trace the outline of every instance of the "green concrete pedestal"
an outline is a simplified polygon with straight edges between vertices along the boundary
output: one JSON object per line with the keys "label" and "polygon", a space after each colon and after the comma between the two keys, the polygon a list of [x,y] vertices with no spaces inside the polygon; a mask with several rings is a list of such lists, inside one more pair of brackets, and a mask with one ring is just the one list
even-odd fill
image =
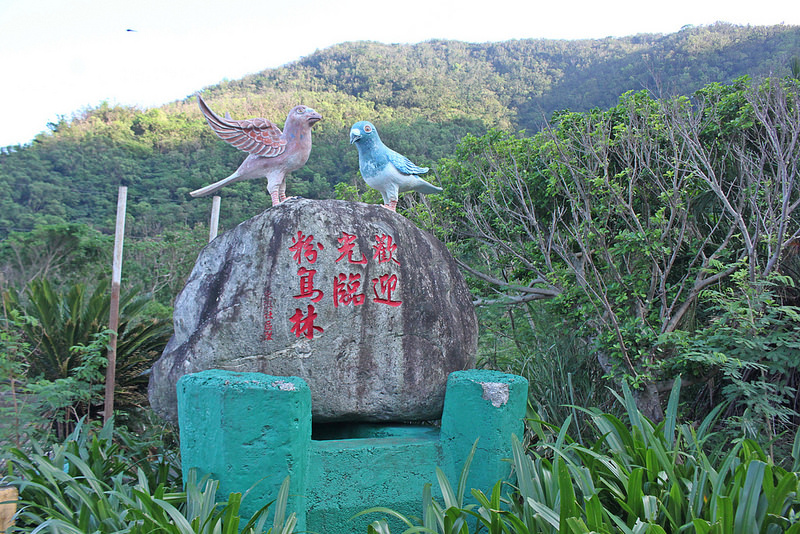
{"label": "green concrete pedestal", "polygon": [[435,468],[440,466],[454,485],[474,442],[479,441],[468,479],[469,487],[489,492],[495,481],[509,477],[512,434],[522,436],[528,384],[525,378],[493,371],[475,370],[453,372],[448,379],[441,428],[429,426],[334,423],[320,426],[312,438],[310,388],[298,377],[277,377],[260,374],[211,370],[183,376],[177,386],[183,473],[195,467],[201,476],[207,474],[220,481],[220,495],[251,490],[242,505],[242,518],[246,518],[275,497],[285,475],[291,475],[290,498],[287,511],[298,514],[298,529],[328,534],[366,533],[366,525],[378,517],[363,516],[351,519],[357,512],[375,506],[389,507],[407,515],[420,515],[423,484],[430,482],[436,488]]}

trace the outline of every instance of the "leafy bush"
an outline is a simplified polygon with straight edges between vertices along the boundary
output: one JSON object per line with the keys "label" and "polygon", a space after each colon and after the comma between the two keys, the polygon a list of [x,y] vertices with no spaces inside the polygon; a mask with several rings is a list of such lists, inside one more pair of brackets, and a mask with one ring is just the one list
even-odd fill
{"label": "leafy bush", "polygon": [[25,392],[27,365],[24,358],[30,351],[30,345],[22,337],[19,326],[21,322],[29,319],[14,311],[9,311],[3,306],[4,315],[0,327],[0,378],[0,413],[0,448],[12,445],[19,447],[30,438],[31,427],[39,427],[44,423],[37,409],[38,407]]}
{"label": "leafy bush", "polygon": [[[3,293],[3,307],[17,318],[12,322],[6,320],[4,327],[26,343],[27,351],[15,349],[14,356],[25,371],[24,389],[27,394],[47,410],[60,439],[66,436],[74,422],[84,415],[96,416],[102,401],[108,332],[106,328],[110,309],[109,285],[107,281],[100,282],[92,292],[81,284],[72,285],[64,292],[54,289],[47,279],[36,279],[27,286],[24,297],[12,288]],[[165,319],[140,319],[140,313],[150,300],[149,296],[128,292],[120,297],[120,323],[118,331],[115,405],[124,417],[134,417],[140,407],[147,405],[146,391],[147,379],[144,373],[161,352],[171,333],[171,324]]]}
{"label": "leafy bush", "polygon": [[799,398],[795,383],[797,352],[800,347],[800,308],[784,304],[777,293],[780,288],[794,286],[790,278],[777,275],[759,283],[749,282],[746,266],[742,267],[731,276],[733,284],[726,288],[715,288],[704,291],[700,296],[711,316],[707,321],[708,325],[693,332],[678,331],[662,336],[662,343],[677,353],[676,364],[679,371],[690,373],[695,380],[703,384],[715,383],[715,388],[730,405],[726,424],[739,426],[731,432],[743,432],[748,438],[772,441],[783,431],[796,425],[798,414],[792,407],[796,406]]}

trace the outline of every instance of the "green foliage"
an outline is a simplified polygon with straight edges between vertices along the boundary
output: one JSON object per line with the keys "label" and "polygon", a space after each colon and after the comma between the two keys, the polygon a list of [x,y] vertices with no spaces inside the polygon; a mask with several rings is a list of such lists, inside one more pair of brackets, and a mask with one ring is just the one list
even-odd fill
{"label": "green foliage", "polygon": [[[108,423],[98,434],[80,424],[69,437],[46,453],[37,447],[31,454],[13,448],[13,474],[5,480],[19,489],[21,499],[15,532],[39,532],[110,533],[114,532],[223,533],[259,534],[263,533],[288,534],[294,531],[296,520],[295,514],[286,515],[285,510],[289,487],[288,476],[281,487],[276,502],[267,504],[242,526],[239,512],[243,496],[233,492],[222,502],[217,500],[218,482],[206,478],[198,480],[194,471],[188,473],[185,488],[180,490],[180,473],[173,474],[159,462],[135,462],[128,452],[112,440],[112,426]],[[268,509],[274,505],[275,511],[272,526],[266,529]]]}
{"label": "green foliage", "polygon": [[21,287],[37,278],[47,278],[57,286],[71,282],[84,282],[96,279],[103,271],[103,265],[110,265],[111,249],[113,239],[84,224],[67,223],[50,225],[37,224],[30,232],[13,232],[5,239],[0,242],[0,263],[4,278],[2,286]]}
{"label": "green foliage", "polygon": [[[91,295],[82,284],[73,285],[65,292],[56,291],[47,280],[34,280],[28,286],[24,297],[12,289],[3,293],[4,307],[19,317],[29,317],[28,321],[17,321],[13,326],[18,329],[30,350],[16,355],[24,363],[26,375],[24,392],[49,408],[59,437],[65,437],[71,424],[86,414],[95,415],[102,404],[102,392],[105,374],[110,298],[107,281],[99,283]],[[150,300],[148,296],[126,291],[120,298],[120,322],[118,330],[115,405],[126,417],[134,417],[138,408],[146,404],[147,379],[143,374],[162,351],[171,332],[170,323],[164,319],[140,319],[138,315]]]}
{"label": "green foliage", "polygon": [[[657,426],[641,415],[627,386],[620,400],[626,407],[629,427],[613,416],[591,410],[599,439],[590,447],[579,446],[564,439],[548,447],[550,455],[535,454],[533,459],[523,456],[517,442],[515,457],[517,469],[527,469],[528,476],[517,476],[522,505],[517,509],[519,514],[539,525],[544,521],[551,527],[544,532],[564,532],[558,529],[568,524],[571,532],[675,532],[694,528],[696,532],[783,532],[800,530],[797,514],[800,506],[797,493],[800,474],[774,465],[755,442],[747,439],[738,440],[727,450],[709,454],[706,450],[710,436],[709,430],[720,411],[715,411],[697,427],[677,422],[679,382],[670,397],[664,421]],[[529,486],[528,478],[546,482],[549,486]]]}
{"label": "green foliage", "polygon": [[23,338],[20,327],[20,323],[31,320],[13,310],[9,311],[4,307],[2,321],[0,328],[0,378],[0,413],[0,446],[4,448],[11,445],[19,447],[30,439],[31,427],[37,427],[44,423],[38,415],[38,404],[25,394],[25,389],[27,370],[26,356],[30,353],[30,345]]}
{"label": "green foliage", "polygon": [[[93,287],[96,280],[110,277],[113,236],[104,235],[86,224],[62,224],[58,225],[39,225],[29,232],[16,232],[0,243],[0,287],[20,290],[36,278],[46,278],[57,289],[77,284]],[[193,266],[198,253],[207,242],[209,233],[207,226],[198,224],[191,228],[180,226],[162,231],[156,235],[126,236],[124,246],[122,287],[130,287],[132,281],[146,293],[151,294],[161,307],[149,306],[158,315],[169,316],[173,299],[181,289]]]}
{"label": "green foliage", "polygon": [[794,285],[790,278],[773,274],[768,280],[752,284],[748,280],[748,270],[743,264],[731,277],[731,284],[726,287],[711,288],[702,292],[701,301],[710,316],[705,326],[693,332],[678,331],[662,336],[662,342],[677,352],[674,364],[681,371],[690,373],[701,382],[717,382],[717,389],[739,417],[729,420],[727,424],[739,424],[743,433],[752,439],[774,440],[783,428],[789,430],[795,427],[792,420],[799,415],[791,407],[796,405],[797,389],[790,383],[797,367],[797,352],[800,347],[800,311],[797,307],[783,304],[777,292],[781,287]]}
{"label": "green foliage", "polygon": [[357,184],[347,184],[342,182],[335,185],[335,195],[336,199],[354,202],[377,203],[382,203],[382,198],[377,190],[369,188],[365,185]]}
{"label": "green foliage", "polygon": [[81,345],[70,347],[70,351],[76,359],[76,365],[68,371],[66,376],[51,380],[41,377],[29,379],[24,386],[24,392],[36,399],[41,409],[50,416],[51,423],[58,429],[69,428],[69,422],[79,419],[80,415],[89,412],[92,407],[103,403],[107,345],[110,329],[96,334],[88,346]]}
{"label": "green foliage", "polygon": [[[678,380],[670,397],[664,421],[656,425],[637,409],[634,397],[627,385],[618,400],[625,409],[627,422],[596,409],[584,411],[592,418],[595,434],[594,443],[582,446],[566,434],[572,422],[569,416],[553,440],[533,421],[542,439],[535,450],[527,451],[515,436],[512,443],[515,479],[504,494],[502,480],[494,486],[488,496],[476,488],[471,492],[477,503],[466,505],[456,498],[446,510],[429,500],[429,484],[423,492],[423,515],[435,511],[434,517],[474,517],[472,524],[441,521],[416,526],[413,520],[387,509],[371,509],[362,513],[379,512],[399,518],[409,527],[404,532],[458,533],[487,532],[491,534],[588,533],[625,534],[681,532],[726,534],[800,532],[800,473],[796,469],[800,462],[800,431],[795,439],[792,471],[775,465],[753,440],[742,438],[724,448],[708,452],[712,429],[721,412],[717,409],[698,426],[679,423],[677,414],[680,384]],[[387,534],[391,532],[384,519],[371,524],[369,532]],[[449,485],[440,481],[445,495]]]}
{"label": "green foliage", "polygon": [[[199,253],[208,241],[209,229],[202,225],[197,225],[192,228],[183,227],[166,230],[155,236],[127,239],[125,243],[122,286],[128,287],[134,280],[136,286],[143,288],[143,292],[153,296],[154,301],[141,311],[144,315],[171,318],[171,307],[174,299],[183,287],[193,267]],[[225,230],[221,227],[220,233]]]}
{"label": "green foliage", "polygon": [[[798,200],[797,170],[800,93],[794,81],[769,79],[759,84],[743,78],[728,86],[710,84],[691,101],[683,97],[656,99],[646,92],[626,93],[613,109],[559,113],[547,128],[529,139],[493,131],[481,137],[465,136],[454,158],[441,161],[438,174],[446,193],[430,199],[430,209],[415,216],[445,241],[464,266],[478,305],[501,304],[517,306],[536,300],[548,300],[543,306],[570,332],[587,342],[607,377],[634,385],[642,409],[653,418],[663,417],[655,384],[672,377],[675,354],[659,341],[666,333],[704,328],[712,315],[699,295],[718,284],[729,286],[741,260],[746,267],[746,283],[754,288],[778,269],[793,272]],[[778,292],[792,299],[787,277]],[[768,328],[779,332],[783,327],[774,315]]]}

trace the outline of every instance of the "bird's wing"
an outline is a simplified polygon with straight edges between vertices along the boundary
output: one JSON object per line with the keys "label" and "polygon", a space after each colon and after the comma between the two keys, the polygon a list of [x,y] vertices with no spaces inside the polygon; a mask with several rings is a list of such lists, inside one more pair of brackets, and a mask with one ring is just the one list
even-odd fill
{"label": "bird's wing", "polygon": [[410,175],[424,174],[428,172],[429,168],[425,167],[420,167],[411,162],[408,158],[388,148],[386,148],[388,160],[392,163],[397,170],[403,174]]}
{"label": "bird's wing", "polygon": [[276,157],[285,151],[287,142],[279,128],[272,122],[262,118],[243,120],[233,120],[229,118],[222,118],[215,114],[198,94],[199,106],[208,123],[217,135],[226,142],[241,150],[253,155],[265,157]]}

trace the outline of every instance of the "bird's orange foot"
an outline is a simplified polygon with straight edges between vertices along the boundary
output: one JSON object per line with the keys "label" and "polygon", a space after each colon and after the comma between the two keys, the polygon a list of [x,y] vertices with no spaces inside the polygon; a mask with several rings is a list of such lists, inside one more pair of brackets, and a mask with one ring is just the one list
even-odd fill
{"label": "bird's orange foot", "polygon": [[383,204],[382,206],[394,212],[396,212],[396,208],[397,202],[396,200],[392,200],[389,204]]}

